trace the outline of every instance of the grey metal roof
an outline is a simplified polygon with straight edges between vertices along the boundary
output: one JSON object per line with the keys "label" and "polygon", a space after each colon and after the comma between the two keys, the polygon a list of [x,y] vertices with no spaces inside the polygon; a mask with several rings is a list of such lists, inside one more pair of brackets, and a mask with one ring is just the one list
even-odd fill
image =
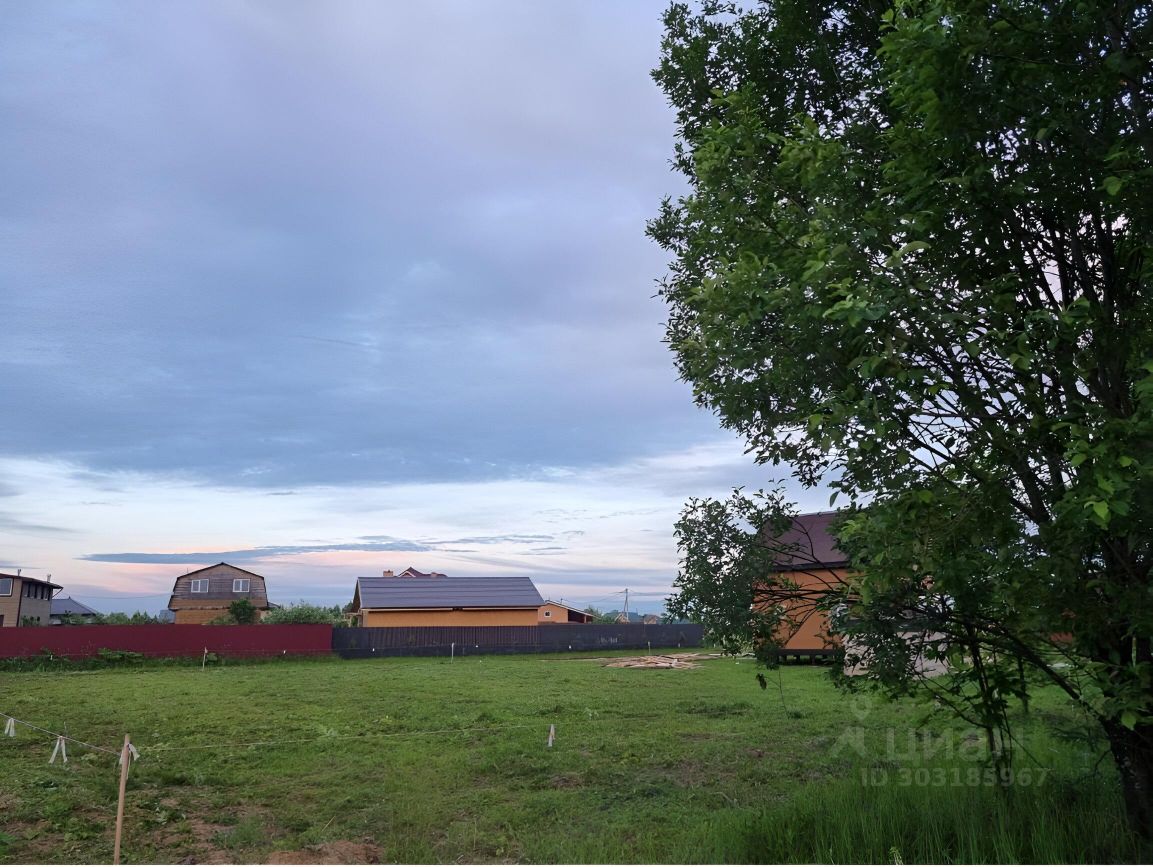
{"label": "grey metal roof", "polygon": [[391,577],[362,577],[357,579],[360,607],[373,609],[442,608],[450,607],[473,608],[538,608],[544,601],[529,577],[448,577],[426,578]]}
{"label": "grey metal roof", "polygon": [[101,613],[69,597],[56,597],[51,600],[50,616],[75,615],[98,615]]}

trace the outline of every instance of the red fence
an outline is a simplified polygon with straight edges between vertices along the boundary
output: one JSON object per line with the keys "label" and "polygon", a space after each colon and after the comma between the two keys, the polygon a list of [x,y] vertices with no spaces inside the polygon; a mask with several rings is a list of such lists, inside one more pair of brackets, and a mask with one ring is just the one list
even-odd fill
{"label": "red fence", "polygon": [[0,628],[0,658],[31,657],[50,650],[53,655],[79,658],[95,656],[101,649],[134,652],[156,657],[200,656],[205,650],[224,656],[314,655],[332,653],[332,627],[327,625],[302,624],[232,626],[168,625],[36,627]]}

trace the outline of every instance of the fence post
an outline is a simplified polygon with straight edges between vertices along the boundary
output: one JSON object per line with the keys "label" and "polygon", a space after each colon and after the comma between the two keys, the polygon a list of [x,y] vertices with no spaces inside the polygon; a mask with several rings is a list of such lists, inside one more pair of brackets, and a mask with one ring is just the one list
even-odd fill
{"label": "fence post", "polygon": [[119,793],[115,831],[113,865],[119,865],[124,812],[124,807],[127,778],[130,760],[129,745],[129,735],[126,733],[121,753],[121,770],[119,784]]}

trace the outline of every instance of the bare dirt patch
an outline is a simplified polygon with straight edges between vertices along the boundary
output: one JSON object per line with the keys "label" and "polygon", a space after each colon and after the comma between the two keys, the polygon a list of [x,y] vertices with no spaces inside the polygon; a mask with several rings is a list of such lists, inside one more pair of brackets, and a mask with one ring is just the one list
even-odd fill
{"label": "bare dirt patch", "polygon": [[161,848],[169,851],[192,850],[180,863],[193,864],[226,864],[233,863],[235,858],[230,852],[220,847],[217,843],[221,834],[227,831],[229,826],[205,822],[194,816],[189,816],[183,826],[183,830],[174,830],[163,835],[157,841]]}
{"label": "bare dirt patch", "polygon": [[563,789],[579,788],[585,785],[583,775],[577,774],[560,774],[552,777],[549,781],[550,788]]}
{"label": "bare dirt patch", "polygon": [[271,852],[267,864],[367,864],[379,862],[380,852],[377,846],[361,842],[338,840],[310,846],[301,850]]}
{"label": "bare dirt patch", "polygon": [[674,654],[615,658],[606,661],[604,667],[619,668],[678,669],[689,669],[698,668],[701,660],[717,658],[720,654],[704,653],[678,653]]}

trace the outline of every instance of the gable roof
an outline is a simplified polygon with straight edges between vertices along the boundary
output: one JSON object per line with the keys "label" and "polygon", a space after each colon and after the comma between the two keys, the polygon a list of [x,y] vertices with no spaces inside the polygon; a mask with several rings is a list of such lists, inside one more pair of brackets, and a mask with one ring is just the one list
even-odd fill
{"label": "gable roof", "polygon": [[357,591],[360,609],[460,608],[539,608],[544,601],[529,577],[429,577],[425,578],[395,577],[362,577],[357,579]]}
{"label": "gable roof", "polygon": [[46,585],[58,589],[62,589],[62,585],[59,585],[47,580],[35,578],[30,576],[16,575],[8,573],[0,573],[0,578],[9,578],[27,583],[32,583]]}
{"label": "gable roof", "polygon": [[245,573],[250,576],[263,580],[263,576],[257,574],[225,562],[221,561],[220,563],[215,564],[185,573],[178,578],[177,580],[194,576],[201,572],[216,568],[223,566],[236,571]]}
{"label": "gable roof", "polygon": [[830,511],[796,515],[791,527],[775,538],[769,535],[767,528],[764,534],[770,543],[782,549],[775,555],[775,567],[782,571],[799,569],[836,568],[848,566],[848,558],[839,548],[829,529],[830,525],[838,516],[838,511]]}
{"label": "gable roof", "polygon": [[50,616],[57,616],[78,615],[82,616],[89,615],[96,616],[101,613],[69,597],[56,597],[51,600]]}
{"label": "gable roof", "polygon": [[[247,599],[260,609],[268,606],[266,581],[265,577],[223,562],[211,566],[202,568],[179,576],[174,583],[172,594],[170,598],[169,607],[179,600],[189,600],[208,603],[208,607],[226,607],[232,600]],[[233,583],[236,578],[249,578],[249,591],[233,591]],[[192,592],[192,581],[194,580],[208,580],[208,592]],[[202,575],[211,570],[221,570],[206,576]]]}

